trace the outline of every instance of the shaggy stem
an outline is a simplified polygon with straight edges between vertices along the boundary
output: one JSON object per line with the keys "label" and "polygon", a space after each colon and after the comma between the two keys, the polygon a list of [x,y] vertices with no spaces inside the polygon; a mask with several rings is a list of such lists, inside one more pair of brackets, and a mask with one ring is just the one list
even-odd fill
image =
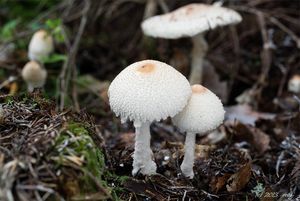
{"label": "shaggy stem", "polygon": [[195,142],[196,134],[194,133],[188,133],[186,134],[185,145],[185,152],[184,159],[180,167],[181,167],[181,170],[184,175],[185,176],[189,178],[193,178],[194,176],[193,168],[195,155]]}
{"label": "shaggy stem", "polygon": [[192,38],[193,46],[192,54],[192,58],[191,71],[189,79],[191,85],[196,84],[200,84],[202,83],[203,69],[203,64],[204,58],[206,55],[208,49],[208,45],[204,37],[204,35],[205,34],[201,33]]}
{"label": "shaggy stem", "polygon": [[135,142],[135,149],[133,157],[134,161],[133,162],[133,167],[132,174],[135,175],[139,172],[140,172],[145,175],[149,175],[157,173],[156,172],[156,165],[154,161],[152,159],[153,154],[150,145],[150,137],[151,139],[150,130],[150,122],[144,122],[140,124],[135,123],[135,135],[136,133]]}

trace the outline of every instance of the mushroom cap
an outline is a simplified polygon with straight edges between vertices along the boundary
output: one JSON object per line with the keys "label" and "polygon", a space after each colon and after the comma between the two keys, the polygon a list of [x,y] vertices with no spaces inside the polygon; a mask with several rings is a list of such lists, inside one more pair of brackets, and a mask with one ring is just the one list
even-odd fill
{"label": "mushroom cap", "polygon": [[22,74],[21,72],[22,77],[27,84],[32,86],[34,88],[39,88],[44,86],[47,76],[47,72],[38,62],[34,61],[28,61],[22,70]]}
{"label": "mushroom cap", "polygon": [[152,17],[145,20],[141,25],[144,33],[150,36],[170,39],[174,39],[182,37],[191,37],[214,28],[231,24],[235,24],[241,22],[242,18],[239,13],[231,9],[214,5],[210,5],[198,3],[193,3],[182,7],[175,10],[169,13]]}
{"label": "mushroom cap", "polygon": [[293,74],[292,79],[291,77],[288,83],[288,91],[295,93],[300,93],[300,75],[296,75],[298,74],[294,75]]}
{"label": "mushroom cap", "polygon": [[109,87],[108,92],[109,101],[111,108],[116,114],[116,115],[121,117],[122,123],[127,119],[129,119],[136,122],[134,123],[165,119],[169,116],[173,117],[175,115],[184,108],[191,94],[190,84],[184,76],[172,67],[162,62],[153,60],[143,60],[130,65],[118,74]]}
{"label": "mushroom cap", "polygon": [[40,30],[36,32],[31,39],[29,46],[28,52],[28,56],[30,60],[34,60],[41,61],[44,57],[48,57],[49,55],[53,50],[54,49],[53,40],[52,36],[44,30]]}
{"label": "mushroom cap", "polygon": [[204,134],[218,127],[223,121],[225,112],[222,104],[220,100],[216,95],[206,88],[201,85],[192,85],[192,95],[186,107],[182,111],[172,118],[173,123],[178,127],[180,131],[185,132]]}

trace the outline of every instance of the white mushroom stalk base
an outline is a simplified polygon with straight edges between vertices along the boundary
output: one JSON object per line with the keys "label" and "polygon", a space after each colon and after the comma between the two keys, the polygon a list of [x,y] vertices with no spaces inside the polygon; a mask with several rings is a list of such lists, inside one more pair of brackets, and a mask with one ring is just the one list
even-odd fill
{"label": "white mushroom stalk base", "polygon": [[205,34],[201,33],[192,38],[193,45],[192,56],[191,72],[190,73],[189,80],[191,85],[197,84],[201,84],[202,82],[203,70],[203,66],[204,58],[206,55],[208,49],[208,45],[204,37],[204,35]]}
{"label": "white mushroom stalk base", "polygon": [[34,86],[33,85],[28,83],[28,84],[27,88],[28,92],[32,93],[34,90]]}
{"label": "white mushroom stalk base", "polygon": [[157,167],[155,163],[152,159],[153,155],[150,145],[150,137],[151,139],[150,130],[150,122],[142,123],[138,123],[134,122],[135,130],[135,150],[133,156],[134,161],[133,162],[133,167],[132,174],[133,176],[137,174],[139,172],[145,175],[149,175],[157,173],[156,172]]}
{"label": "white mushroom stalk base", "polygon": [[185,145],[185,152],[184,159],[180,167],[183,174],[185,176],[192,179],[194,176],[193,168],[194,164],[195,152],[195,144],[196,134],[194,133],[188,133],[186,134]]}

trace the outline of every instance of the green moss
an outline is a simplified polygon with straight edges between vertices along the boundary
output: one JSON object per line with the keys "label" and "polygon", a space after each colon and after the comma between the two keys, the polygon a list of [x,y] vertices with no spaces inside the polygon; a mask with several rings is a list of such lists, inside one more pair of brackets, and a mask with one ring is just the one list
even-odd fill
{"label": "green moss", "polygon": [[60,156],[74,155],[79,157],[84,156],[85,162],[84,168],[86,168],[96,176],[101,176],[100,170],[103,170],[104,166],[104,157],[101,151],[97,148],[92,139],[87,128],[87,124],[72,122],[67,125],[67,128],[63,131],[61,133],[56,140],[57,147],[60,152]]}
{"label": "green moss", "polygon": [[[79,196],[88,193],[88,194],[97,192],[97,187],[95,184],[95,179],[100,184],[110,193],[111,199],[116,201],[121,200],[118,196],[119,193],[123,192],[123,189],[119,187],[128,177],[122,175],[121,177],[110,172],[105,168],[105,159],[103,154],[99,148],[98,149],[91,137],[90,128],[89,130],[90,125],[86,123],[74,122],[69,122],[61,132],[57,138],[55,142],[55,150],[57,151],[58,157],[55,161],[57,162],[57,168],[60,168],[62,166],[68,166],[68,158],[72,156],[84,159],[82,165],[78,166],[81,170],[81,175],[79,175],[79,179],[80,191]],[[118,187],[109,187],[108,182],[116,184],[114,185]],[[91,176],[94,178],[93,180]]]}

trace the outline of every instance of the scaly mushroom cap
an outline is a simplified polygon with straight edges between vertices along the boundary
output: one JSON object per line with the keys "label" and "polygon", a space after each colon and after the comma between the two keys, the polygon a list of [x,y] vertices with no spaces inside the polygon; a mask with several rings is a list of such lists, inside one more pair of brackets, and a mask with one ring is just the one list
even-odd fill
{"label": "scaly mushroom cap", "polygon": [[52,36],[49,34],[44,30],[38,30],[33,36],[31,40],[29,45],[28,56],[30,60],[33,60],[40,61],[44,58],[49,56],[49,55],[53,50],[54,49],[53,40]]}
{"label": "scaly mushroom cap", "polygon": [[112,110],[119,116],[123,122],[127,119],[133,120],[136,122],[141,122],[165,119],[169,116],[173,116],[183,109],[187,102],[191,94],[190,86],[186,78],[180,73],[172,67],[162,62],[151,60],[146,60],[134,63],[122,70],[112,82],[108,90],[109,102]]}
{"label": "scaly mushroom cap", "polygon": [[22,77],[27,84],[34,88],[39,88],[44,86],[47,76],[47,72],[38,62],[34,61],[29,61],[24,67],[22,70]]}
{"label": "scaly mushroom cap", "polygon": [[222,104],[220,100],[216,95],[206,88],[201,85],[192,85],[192,95],[186,107],[172,119],[173,123],[183,132],[188,132],[195,133],[204,134],[218,127],[223,121],[225,112]]}
{"label": "scaly mushroom cap", "polygon": [[145,34],[153,37],[157,37],[170,39],[174,39],[182,37],[191,37],[214,28],[231,24],[235,24],[241,22],[242,18],[236,11],[227,8],[214,5],[210,5],[198,3],[194,3],[182,7],[171,12],[166,14],[156,16],[149,18],[142,23],[142,29]]}

